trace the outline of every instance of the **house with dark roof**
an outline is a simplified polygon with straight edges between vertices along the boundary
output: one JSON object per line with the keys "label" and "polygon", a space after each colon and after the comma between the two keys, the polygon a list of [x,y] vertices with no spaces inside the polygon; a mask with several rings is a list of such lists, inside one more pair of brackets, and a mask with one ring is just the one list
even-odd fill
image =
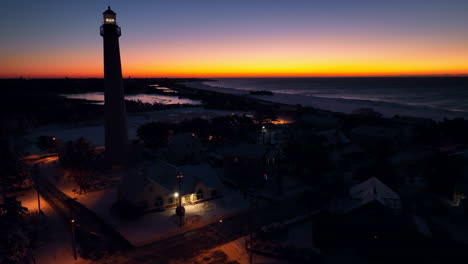
{"label": "house with dark roof", "polygon": [[[118,195],[118,199],[137,206],[145,211],[152,210],[161,210],[168,208],[174,207],[178,204],[178,199],[182,199],[182,204],[186,205],[198,203],[222,197],[223,191],[223,186],[218,176],[218,172],[208,164],[204,163],[193,165],[176,166],[161,160],[146,164],[145,169],[141,171],[135,171],[126,175],[119,186]],[[180,191],[176,177],[179,173],[183,174]]]}

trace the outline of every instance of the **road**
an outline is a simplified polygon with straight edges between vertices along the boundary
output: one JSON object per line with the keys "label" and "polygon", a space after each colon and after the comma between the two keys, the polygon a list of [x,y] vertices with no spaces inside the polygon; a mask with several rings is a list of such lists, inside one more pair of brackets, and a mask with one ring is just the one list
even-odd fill
{"label": "road", "polygon": [[122,264],[147,264],[151,263],[166,264],[178,260],[187,261],[204,251],[227,243],[249,234],[249,222],[252,218],[253,228],[255,230],[264,225],[285,220],[304,213],[304,209],[300,209],[298,205],[286,203],[282,205],[280,204],[271,205],[261,208],[255,209],[253,214],[246,212],[236,215],[228,219],[208,225],[198,229],[193,230],[158,241],[142,247],[135,248],[95,262],[101,264],[109,263]]}
{"label": "road", "polygon": [[[248,212],[244,212],[218,222],[193,230],[188,231],[138,248],[133,248],[125,239],[91,211],[61,192],[51,183],[41,177],[37,182],[41,195],[63,214],[65,219],[71,219],[70,212],[74,213],[73,217],[81,224],[82,228],[96,233],[105,240],[107,247],[116,250],[116,254],[92,263],[138,264],[151,263],[165,264],[175,260],[188,260],[196,256],[202,251],[233,241],[249,233],[249,223],[252,223],[253,231],[261,226],[275,222],[283,221],[305,213],[304,209],[294,202],[275,203],[260,207]],[[41,159],[37,159],[32,163],[41,163],[41,161],[50,161],[53,157],[48,156]]]}
{"label": "road", "polygon": [[[35,186],[40,195],[62,216],[67,225],[67,228],[71,228],[71,220],[74,219],[77,224],[75,229],[77,234],[84,238],[92,237],[94,240],[98,240],[101,248],[112,252],[129,249],[133,247],[126,239],[111,227],[103,220],[92,211],[73,199],[61,192],[58,188],[39,172],[38,175],[32,177]],[[57,157],[52,155],[47,155],[33,159],[29,159],[29,163],[32,165],[43,165],[48,163],[57,159]],[[86,245],[82,245],[83,249]]]}

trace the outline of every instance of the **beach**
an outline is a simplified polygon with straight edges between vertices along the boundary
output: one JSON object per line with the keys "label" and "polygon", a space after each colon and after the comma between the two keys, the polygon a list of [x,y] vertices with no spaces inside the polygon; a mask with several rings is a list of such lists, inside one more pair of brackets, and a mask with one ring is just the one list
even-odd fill
{"label": "beach", "polygon": [[468,113],[464,111],[454,111],[421,105],[415,105],[401,104],[389,102],[366,100],[351,99],[331,98],[312,96],[311,95],[274,92],[274,95],[250,95],[248,89],[239,89],[229,88],[211,85],[207,85],[206,82],[186,82],[185,85],[192,88],[243,96],[279,103],[293,105],[300,105],[304,107],[311,107],[329,111],[350,114],[355,110],[361,108],[371,108],[380,113],[385,117],[391,118],[396,115],[432,119],[438,121],[445,119],[463,118],[468,119]]}

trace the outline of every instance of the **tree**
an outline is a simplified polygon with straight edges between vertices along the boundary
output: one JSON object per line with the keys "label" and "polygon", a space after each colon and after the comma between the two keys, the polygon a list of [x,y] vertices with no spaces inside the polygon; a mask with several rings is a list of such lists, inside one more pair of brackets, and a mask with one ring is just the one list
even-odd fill
{"label": "tree", "polygon": [[68,170],[79,187],[80,188],[79,193],[87,192],[85,191],[95,179],[97,172],[100,168],[100,164],[104,162],[101,154],[95,150],[95,148],[88,140],[81,138],[75,141],[71,141],[67,142],[64,149],[59,154],[59,160],[64,168]]}
{"label": "tree", "polygon": [[13,149],[9,141],[5,140],[0,140],[0,187],[0,191],[4,196],[9,193],[13,193],[17,191],[23,184],[27,178],[27,174],[24,163],[21,160],[19,156]]}
{"label": "tree", "polygon": [[145,143],[147,145],[151,147],[158,147],[162,145],[167,142],[168,138],[176,125],[165,122],[152,122],[141,125],[137,130],[138,137],[142,139]]}
{"label": "tree", "polygon": [[382,114],[378,112],[371,108],[358,108],[352,112],[352,114],[357,115],[368,117],[378,118],[382,117]]}
{"label": "tree", "polygon": [[20,201],[18,201],[14,195],[9,197],[4,197],[3,203],[0,206],[0,241],[3,241],[0,245],[0,263],[15,264],[24,263],[24,260],[27,255],[30,248],[30,241],[28,237],[28,232],[25,225],[23,217],[27,212],[27,208],[23,207]]}
{"label": "tree", "polygon": [[61,144],[62,143],[61,140],[57,139],[56,137],[48,136],[39,136],[37,139],[36,145],[37,145],[39,149],[43,151],[56,152]]}

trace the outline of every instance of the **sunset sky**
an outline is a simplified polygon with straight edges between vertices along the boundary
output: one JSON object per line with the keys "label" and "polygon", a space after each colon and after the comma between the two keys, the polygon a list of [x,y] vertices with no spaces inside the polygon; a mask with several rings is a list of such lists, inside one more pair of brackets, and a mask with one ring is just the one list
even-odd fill
{"label": "sunset sky", "polygon": [[162,0],[113,1],[89,0],[72,1],[54,0],[2,0],[0,22],[0,77],[103,77],[102,38],[99,33],[103,13],[109,4],[117,14],[117,23],[123,28],[120,44],[124,77],[234,77],[257,76],[355,76],[468,74],[468,0],[386,0],[341,0]]}

